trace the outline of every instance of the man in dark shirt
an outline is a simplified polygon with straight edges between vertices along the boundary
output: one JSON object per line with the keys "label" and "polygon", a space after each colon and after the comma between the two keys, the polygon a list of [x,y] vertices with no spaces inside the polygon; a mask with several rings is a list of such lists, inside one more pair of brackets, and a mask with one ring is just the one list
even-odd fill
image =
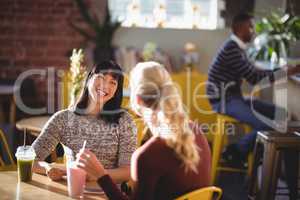
{"label": "man in dark shirt", "polygon": [[[274,125],[279,125],[275,123],[269,123],[274,122],[274,118],[284,121],[287,115],[285,110],[281,108],[275,107],[275,105],[258,100],[248,100],[243,97],[241,89],[242,81],[245,80],[253,85],[257,84],[261,81],[274,82],[276,74],[286,75],[292,75],[300,72],[299,67],[283,67],[282,70],[259,70],[248,58],[246,54],[247,44],[251,42],[254,35],[255,34],[253,16],[246,14],[240,14],[233,18],[232,27],[232,34],[228,40],[222,46],[209,69],[208,75],[207,92],[211,105],[216,112],[228,115],[240,121],[248,124],[253,128],[252,132],[247,134],[236,144],[229,145],[223,155],[226,160],[230,161],[234,164],[237,164],[236,161],[244,161],[247,155],[254,147],[257,131],[262,130],[268,130],[276,128]],[[262,121],[261,114],[263,114],[266,118]]]}

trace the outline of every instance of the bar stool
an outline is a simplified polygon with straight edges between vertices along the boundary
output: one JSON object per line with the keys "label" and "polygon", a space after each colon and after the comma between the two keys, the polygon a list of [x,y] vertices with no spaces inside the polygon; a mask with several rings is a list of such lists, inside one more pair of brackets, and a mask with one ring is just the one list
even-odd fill
{"label": "bar stool", "polygon": [[[250,177],[250,183],[248,189],[248,199],[267,200],[272,200],[275,198],[275,194],[281,165],[281,159],[283,151],[290,150],[300,151],[300,135],[295,134],[294,132],[282,133],[277,132],[273,131],[265,131],[263,132],[258,132],[256,142],[254,153],[254,157],[253,170]],[[260,163],[260,152],[263,152],[262,173],[262,179],[260,191],[256,191],[257,187],[256,181],[257,179],[257,169]],[[296,158],[295,168],[299,168],[297,164],[299,160],[297,153]],[[297,181],[299,180],[295,180],[295,186],[296,191],[298,186]],[[296,179],[299,177],[295,177]]]}
{"label": "bar stool", "polygon": [[243,128],[245,133],[247,133],[251,131],[251,127],[249,125],[242,123],[235,119],[226,115],[221,114],[217,114],[217,124],[216,131],[213,135],[213,139],[212,158],[212,175],[211,184],[215,185],[217,181],[218,171],[240,172],[245,172],[247,171],[248,176],[252,170],[253,160],[253,154],[248,155],[248,170],[244,170],[236,168],[228,167],[222,167],[220,164],[220,155],[221,155],[224,143],[225,143],[224,140],[227,139],[226,130],[226,124],[231,123],[237,123],[241,124]]}

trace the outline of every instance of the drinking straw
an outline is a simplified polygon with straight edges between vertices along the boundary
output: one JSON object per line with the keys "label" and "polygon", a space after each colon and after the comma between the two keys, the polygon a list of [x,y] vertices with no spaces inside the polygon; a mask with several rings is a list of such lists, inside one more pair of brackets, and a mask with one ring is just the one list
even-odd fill
{"label": "drinking straw", "polygon": [[25,148],[26,142],[26,127],[24,130],[24,140],[23,145]]}
{"label": "drinking straw", "polygon": [[83,145],[82,150],[85,150],[85,148],[87,141],[85,139]]}
{"label": "drinking straw", "polygon": [[300,136],[300,133],[297,131],[295,131],[294,134],[297,134],[295,135]]}
{"label": "drinking straw", "polygon": [[[87,141],[85,139],[82,147],[80,150],[80,152],[82,152],[86,149],[85,148]],[[79,161],[79,157],[77,157],[76,160],[77,164]]]}

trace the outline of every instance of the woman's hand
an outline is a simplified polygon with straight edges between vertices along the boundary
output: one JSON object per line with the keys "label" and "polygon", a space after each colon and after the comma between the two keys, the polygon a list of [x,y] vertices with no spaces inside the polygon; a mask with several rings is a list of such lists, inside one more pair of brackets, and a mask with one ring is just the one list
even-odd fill
{"label": "woman's hand", "polygon": [[35,173],[42,174],[46,174],[51,180],[56,181],[61,180],[64,175],[66,175],[66,171],[65,168],[62,168],[55,165],[57,164],[50,164],[46,162],[42,161],[35,161],[33,166],[33,170]]}
{"label": "woman's hand", "polygon": [[76,155],[79,157],[78,167],[85,170],[90,178],[93,179],[97,180],[99,178],[107,174],[107,173],[102,164],[99,162],[94,154],[88,150],[85,150]]}
{"label": "woman's hand", "polygon": [[46,168],[46,174],[51,180],[56,181],[61,180],[63,176],[64,175],[66,174],[65,171],[58,168],[52,167],[48,167],[50,168]]}
{"label": "woman's hand", "polygon": [[98,180],[93,176],[93,177],[88,174],[87,173],[86,180],[86,181],[90,182],[94,182]]}

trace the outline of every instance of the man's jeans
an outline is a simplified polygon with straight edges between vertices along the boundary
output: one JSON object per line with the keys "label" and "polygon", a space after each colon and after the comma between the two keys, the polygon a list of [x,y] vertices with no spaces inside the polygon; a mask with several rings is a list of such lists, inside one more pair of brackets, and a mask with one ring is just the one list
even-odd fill
{"label": "man's jeans", "polygon": [[[270,119],[274,119],[276,113],[276,117],[282,118],[278,120],[284,120],[286,116],[286,111],[282,108],[277,107],[272,104],[267,103],[257,100],[252,101],[243,99],[242,97],[237,97],[229,99],[222,107],[220,103],[211,103],[213,108],[216,112],[228,115],[242,122],[249,124],[254,130],[247,134],[238,142],[238,147],[241,153],[245,156],[251,151],[253,150],[255,143],[257,131],[264,130],[270,130],[273,129],[257,117],[257,115],[253,111],[253,109],[266,117]],[[299,152],[292,150],[286,150],[283,154],[283,158],[286,166],[285,171],[287,181],[290,192],[290,200],[297,200],[298,177],[299,161]]]}
{"label": "man's jeans", "polygon": [[274,117],[276,107],[272,104],[267,103],[259,100],[254,100],[251,102],[250,100],[244,99],[241,97],[234,97],[228,100],[221,107],[221,102],[213,103],[212,102],[212,106],[215,111],[219,113],[225,114],[234,118],[241,122],[248,124],[254,129],[251,132],[246,134],[238,143],[238,147],[240,151],[243,155],[247,155],[254,147],[257,131],[266,130],[271,130],[273,129],[257,117],[259,116],[253,112],[253,108],[257,112],[263,115],[271,120],[275,118]]}

